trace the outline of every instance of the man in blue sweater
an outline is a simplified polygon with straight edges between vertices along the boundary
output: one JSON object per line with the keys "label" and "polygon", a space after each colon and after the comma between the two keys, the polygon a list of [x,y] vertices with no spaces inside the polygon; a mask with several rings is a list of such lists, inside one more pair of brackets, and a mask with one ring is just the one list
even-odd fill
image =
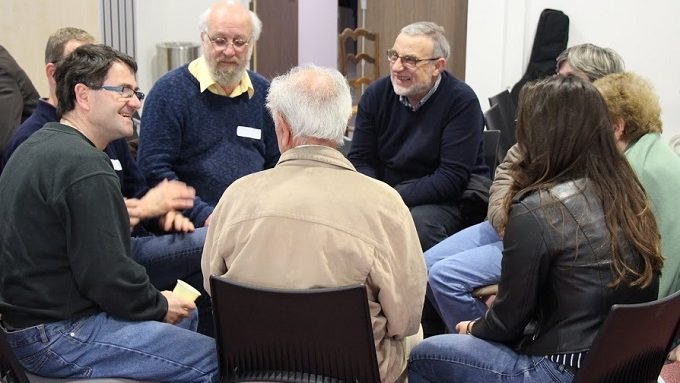
{"label": "man in blue sweater", "polygon": [[[195,231],[191,222],[178,211],[191,207],[195,193],[192,189],[179,182],[164,182],[150,190],[130,151],[125,137],[110,142],[104,149],[119,180],[121,191],[124,197],[131,225],[134,229],[131,244],[131,257],[145,267],[152,283],[159,289],[172,289],[178,279],[184,280],[198,289],[202,289],[200,262],[206,231],[203,227]],[[49,97],[38,101],[37,107],[31,116],[22,124],[8,143],[4,155],[5,164],[19,146],[48,122],[57,122],[57,108],[56,83],[54,76],[56,65],[75,49],[81,45],[94,43],[95,38],[80,28],[66,27],[58,30],[49,37],[45,51],[45,70],[49,85]],[[211,335],[213,331],[211,305],[205,293],[198,301],[200,316],[200,332]],[[172,231],[179,232],[162,235],[153,235],[148,232],[161,233]]]}
{"label": "man in blue sweater", "polygon": [[489,171],[483,159],[482,133],[484,126],[483,116],[477,97],[471,88],[444,70],[450,49],[442,27],[430,22],[417,22],[403,28],[392,48],[387,51],[387,57],[391,64],[391,74],[377,81],[367,88],[360,101],[349,158],[358,171],[387,183],[397,190],[411,211],[424,251],[459,230],[483,220],[488,199]]}
{"label": "man in blue sweater", "polygon": [[[445,71],[450,48],[442,27],[432,22],[417,22],[402,28],[392,48],[387,51],[387,57],[391,64],[391,74],[368,86],[360,101],[352,143],[348,158],[359,172],[383,181],[397,190],[411,212],[423,252],[457,231],[482,221],[486,213],[490,183],[489,170],[484,161],[482,135],[484,120],[477,97],[469,86]],[[441,333],[446,328],[432,306],[426,299],[422,320],[425,337]]]}
{"label": "man in blue sweater", "polygon": [[269,84],[265,78],[246,69],[261,30],[261,20],[237,1],[229,0],[215,4],[201,15],[199,25],[204,55],[189,64],[167,73],[155,84],[146,101],[142,117],[138,162],[148,181],[153,184],[166,179],[183,181],[195,188],[197,196],[188,216],[196,226],[207,226],[214,207],[227,187],[239,177],[275,166],[279,156],[272,118],[264,106]]}

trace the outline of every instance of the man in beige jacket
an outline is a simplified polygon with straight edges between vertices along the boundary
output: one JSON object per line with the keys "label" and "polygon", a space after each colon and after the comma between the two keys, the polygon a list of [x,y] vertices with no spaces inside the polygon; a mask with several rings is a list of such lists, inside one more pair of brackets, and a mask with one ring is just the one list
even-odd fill
{"label": "man in beige jacket", "polygon": [[336,148],[340,144],[351,110],[351,99],[348,85],[340,73],[333,69],[309,66],[295,68],[272,82],[266,104],[274,118],[278,144],[282,154],[276,167],[243,177],[229,187],[216,206],[206,239],[202,262],[205,288],[209,291],[209,275],[222,275],[235,281],[273,288],[300,288],[333,287],[362,283],[366,284],[382,382],[393,382],[403,378],[410,347],[422,336],[419,326],[426,285],[426,273],[420,245],[411,215],[397,192],[386,184],[358,173]]}

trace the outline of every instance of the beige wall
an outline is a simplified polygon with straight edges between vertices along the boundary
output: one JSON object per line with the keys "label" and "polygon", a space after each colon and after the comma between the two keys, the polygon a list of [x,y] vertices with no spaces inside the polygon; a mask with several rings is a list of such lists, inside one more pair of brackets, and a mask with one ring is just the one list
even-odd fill
{"label": "beige wall", "polygon": [[101,40],[99,2],[94,0],[0,0],[0,42],[11,54],[28,75],[42,97],[46,97],[48,93],[48,87],[44,72],[44,49],[48,36],[59,28],[69,26],[82,28],[92,34],[97,40]]}

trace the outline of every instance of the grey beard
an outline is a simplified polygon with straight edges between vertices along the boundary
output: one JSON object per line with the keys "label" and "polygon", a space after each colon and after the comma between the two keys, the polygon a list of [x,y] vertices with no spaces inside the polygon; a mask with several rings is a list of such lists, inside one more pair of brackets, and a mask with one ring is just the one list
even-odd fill
{"label": "grey beard", "polygon": [[229,87],[237,85],[243,77],[246,70],[245,68],[240,68],[234,71],[220,71],[215,68],[211,70],[212,75],[214,79],[220,86],[225,87]]}

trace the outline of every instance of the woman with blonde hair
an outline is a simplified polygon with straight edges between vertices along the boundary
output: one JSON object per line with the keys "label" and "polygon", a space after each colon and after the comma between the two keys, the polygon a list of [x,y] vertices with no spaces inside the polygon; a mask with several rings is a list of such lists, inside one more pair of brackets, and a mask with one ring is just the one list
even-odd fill
{"label": "woman with blonde hair", "polygon": [[680,214],[680,200],[676,197],[680,186],[680,159],[660,135],[662,131],[661,110],[659,99],[649,82],[640,76],[631,72],[609,74],[593,83],[603,96],[608,109],[618,147],[623,152],[637,175],[651,202],[651,206],[661,235],[661,252],[665,258],[664,267],[660,280],[659,291],[659,299],[680,290]]}

